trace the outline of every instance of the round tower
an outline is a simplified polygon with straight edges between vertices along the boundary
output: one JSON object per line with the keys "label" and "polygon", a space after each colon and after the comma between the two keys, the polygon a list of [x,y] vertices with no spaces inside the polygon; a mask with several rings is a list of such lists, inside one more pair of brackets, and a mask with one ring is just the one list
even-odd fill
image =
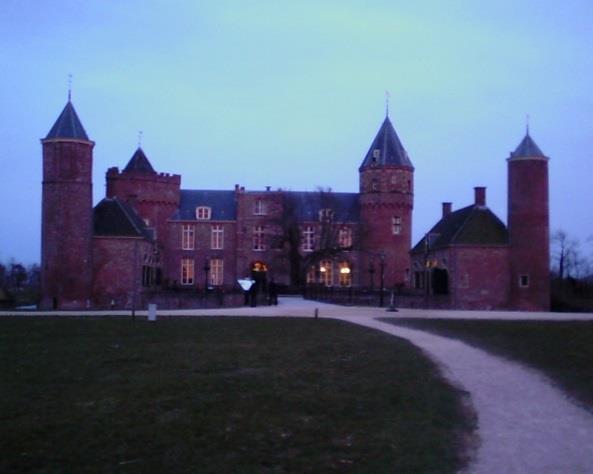
{"label": "round tower", "polygon": [[409,284],[412,217],[413,201],[413,180],[414,168],[388,116],[387,115],[359,169],[360,177],[360,206],[362,229],[362,253],[360,273],[362,285],[380,288],[382,275],[384,288]]}
{"label": "round tower", "polygon": [[42,308],[75,309],[88,307],[91,298],[92,282],[92,151],[95,143],[89,140],[70,100],[67,104],[46,137],[41,140],[43,152],[41,263]]}
{"label": "round tower", "polygon": [[534,311],[548,311],[550,307],[549,233],[548,163],[549,158],[544,155],[530,136],[528,129],[526,136],[507,160],[508,164],[508,222],[510,253],[510,305],[511,309]]}

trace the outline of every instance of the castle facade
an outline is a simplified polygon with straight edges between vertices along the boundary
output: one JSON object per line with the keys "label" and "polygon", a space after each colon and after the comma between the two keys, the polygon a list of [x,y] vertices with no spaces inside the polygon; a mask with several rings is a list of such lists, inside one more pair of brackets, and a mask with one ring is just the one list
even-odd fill
{"label": "castle facade", "polygon": [[139,307],[168,291],[190,294],[211,289],[223,291],[238,290],[238,279],[251,279],[262,289],[272,281],[277,285],[320,285],[331,287],[398,289],[427,304],[434,300],[453,308],[549,310],[548,186],[547,160],[528,133],[508,160],[509,220],[508,228],[486,207],[485,188],[476,188],[475,204],[453,212],[451,203],[443,203],[443,218],[412,248],[411,232],[414,197],[414,168],[388,116],[384,120],[359,168],[360,186],[358,194],[326,191],[303,192],[275,190],[250,191],[239,185],[230,190],[182,190],[180,175],[156,172],[140,146],[123,169],[112,167],[106,172],[106,196],[96,206],[92,205],[92,166],[94,142],[89,139],[70,99],[43,142],[42,240],[42,307],[69,309],[116,307],[122,308]]}

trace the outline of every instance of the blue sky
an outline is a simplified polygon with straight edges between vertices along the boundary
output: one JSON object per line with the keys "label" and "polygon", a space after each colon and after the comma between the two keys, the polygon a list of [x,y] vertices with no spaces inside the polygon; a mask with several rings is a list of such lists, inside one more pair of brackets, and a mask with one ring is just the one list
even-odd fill
{"label": "blue sky", "polygon": [[108,166],[124,167],[136,148],[139,129],[143,131],[142,146],[156,170],[181,174],[183,188],[231,189],[236,182],[249,189],[278,188],[310,191],[321,185],[340,191],[357,191],[358,167],[384,117],[384,90],[391,91],[390,116],[415,166],[414,242],[439,218],[441,201],[452,201],[455,209],[473,202],[473,186],[487,186],[487,204],[506,222],[506,158],[524,136],[526,114],[530,114],[531,135],[550,158],[551,229],[563,229],[583,242],[593,234],[593,191],[591,166],[593,155],[593,2],[587,1],[372,1],[183,1],[3,0],[0,12],[0,55],[4,67],[0,79],[0,200],[0,262],[12,257],[30,264],[40,259],[41,139],[45,136],[66,102],[69,72],[73,75],[72,100],[90,138],[96,142],[94,158],[94,202],[104,195],[104,176]]}

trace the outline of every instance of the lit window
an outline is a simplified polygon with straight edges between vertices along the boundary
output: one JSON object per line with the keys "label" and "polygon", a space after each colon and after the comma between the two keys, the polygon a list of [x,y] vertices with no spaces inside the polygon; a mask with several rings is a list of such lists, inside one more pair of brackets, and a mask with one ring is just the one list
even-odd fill
{"label": "lit window", "polygon": [[219,250],[224,248],[224,229],[222,224],[212,225],[211,232],[211,249],[219,249]]}
{"label": "lit window", "polygon": [[253,250],[260,251],[261,251],[265,250],[264,235],[264,226],[256,226],[255,228],[254,226],[253,237]]}
{"label": "lit window", "polygon": [[333,271],[332,273],[333,267],[331,260],[324,260],[320,262],[319,270],[320,272],[320,283],[321,283],[328,287],[333,285]]}
{"label": "lit window", "polygon": [[195,226],[190,224],[182,225],[182,250],[193,250],[195,245]]}
{"label": "lit window", "polygon": [[192,285],[194,282],[194,260],[189,258],[183,258],[181,261],[181,285]]}
{"label": "lit window", "polygon": [[254,214],[257,215],[266,215],[267,211],[266,205],[265,201],[261,199],[257,199],[255,202],[254,207]]}
{"label": "lit window", "polygon": [[340,286],[346,287],[350,287],[352,282],[352,275],[350,266],[348,262],[341,262],[339,265],[339,282]]}
{"label": "lit window", "polygon": [[332,209],[326,208],[325,209],[321,209],[319,212],[319,220],[322,222],[330,222],[332,221],[334,216],[334,212]]}
{"label": "lit window", "polygon": [[346,227],[342,227],[339,231],[338,238],[338,242],[340,247],[343,248],[348,248],[352,246],[352,233],[351,228]]}
{"label": "lit window", "polygon": [[223,269],[223,259],[210,259],[210,273],[209,275],[210,285],[215,286],[219,286],[223,284],[223,278],[224,274]]}
{"label": "lit window", "polygon": [[525,288],[529,287],[529,276],[527,275],[520,275],[519,280],[519,286],[523,288]]}
{"label": "lit window", "polygon": [[397,216],[393,216],[395,217],[392,217],[392,234],[395,235],[400,235],[402,230],[402,226],[401,217]]}
{"label": "lit window", "polygon": [[199,220],[209,220],[211,217],[211,208],[209,207],[204,206],[200,206],[196,208],[196,219]]}
{"label": "lit window", "polygon": [[313,251],[314,249],[314,237],[315,239],[314,233],[315,235],[314,229],[312,226],[308,226],[304,229],[303,234],[303,243],[302,245],[303,251]]}

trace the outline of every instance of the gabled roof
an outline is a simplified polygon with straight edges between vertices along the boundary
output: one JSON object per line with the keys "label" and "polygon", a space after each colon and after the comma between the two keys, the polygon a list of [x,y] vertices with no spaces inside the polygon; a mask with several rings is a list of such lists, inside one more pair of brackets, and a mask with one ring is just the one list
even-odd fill
{"label": "gabled roof", "polygon": [[223,190],[180,190],[180,202],[178,210],[171,219],[176,220],[196,220],[196,208],[201,206],[210,207],[212,211],[211,220],[232,221],[236,220],[236,211],[235,192]]}
{"label": "gabled roof", "polygon": [[309,221],[319,221],[319,212],[323,209],[330,209],[335,213],[333,219],[336,222],[358,222],[360,218],[359,195],[355,193],[331,192],[324,192],[314,191],[310,192],[286,191],[287,197],[292,200],[297,210],[297,218],[300,222]]}
{"label": "gabled roof", "polygon": [[413,169],[413,166],[388,116],[387,115],[370,147],[360,167],[360,170],[372,166],[389,165],[407,167]]}
{"label": "gabled roof", "polygon": [[472,205],[450,213],[439,221],[412,249],[412,253],[425,253],[428,239],[428,249],[433,250],[446,247],[452,245],[503,245],[508,244],[508,232],[503,222],[487,207]]}
{"label": "gabled roof", "polygon": [[123,172],[137,172],[144,173],[157,174],[156,173],[142,149],[139,146],[123,170]]}
{"label": "gabled roof", "polygon": [[511,152],[511,159],[515,158],[546,157],[534,141],[529,134],[528,130],[525,136],[514,152]]}
{"label": "gabled roof", "polygon": [[132,207],[115,197],[116,198],[105,198],[98,203],[95,207],[93,212],[94,236],[133,237],[140,237],[153,240],[152,234],[146,227],[144,222]]}
{"label": "gabled roof", "polygon": [[81,123],[71,102],[69,100],[60,115],[47,135],[45,139],[52,139],[63,138],[70,139],[89,140],[84,128]]}

